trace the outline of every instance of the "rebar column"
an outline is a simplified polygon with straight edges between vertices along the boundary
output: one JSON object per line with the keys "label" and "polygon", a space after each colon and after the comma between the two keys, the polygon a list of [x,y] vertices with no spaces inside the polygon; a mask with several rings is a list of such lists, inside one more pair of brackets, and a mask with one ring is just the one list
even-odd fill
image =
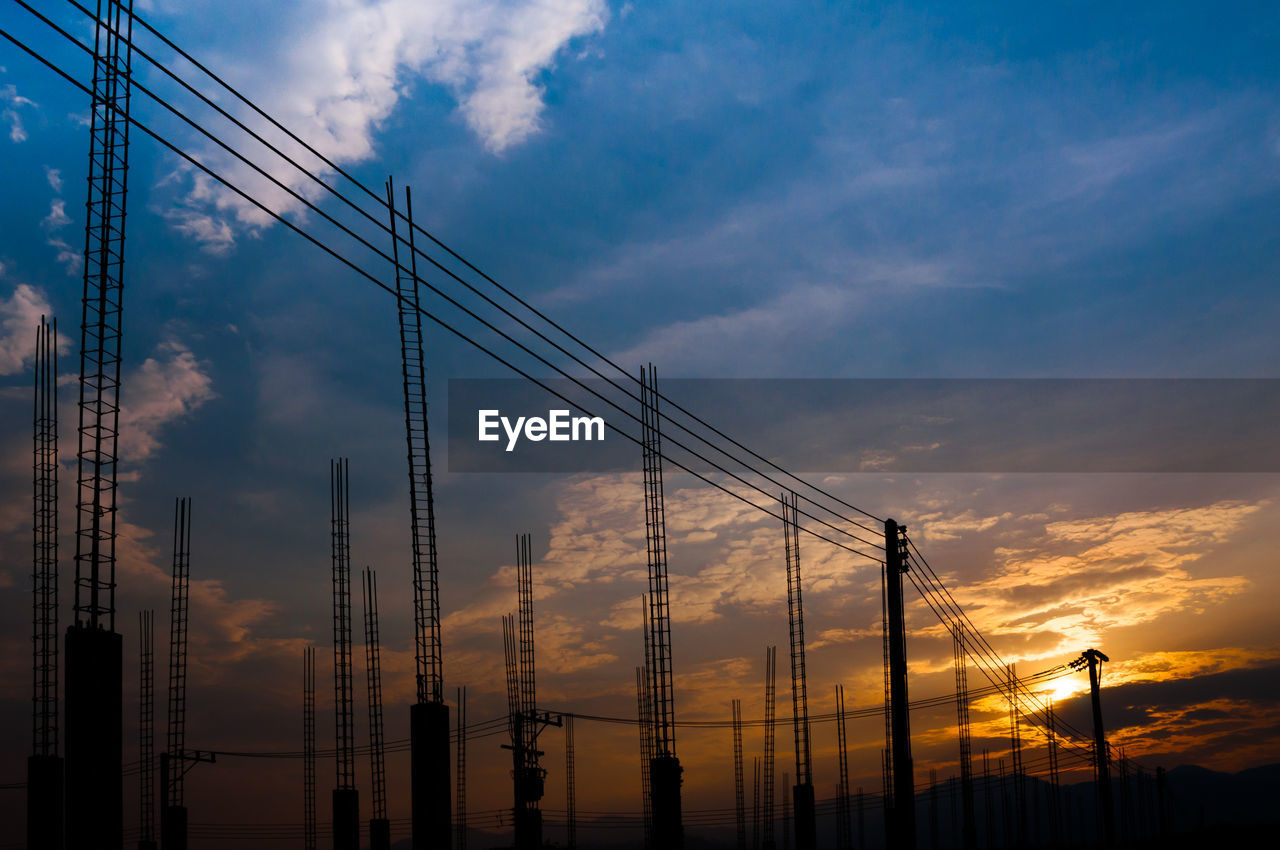
{"label": "rebar column", "polygon": [[763,790],[761,815],[762,819],[762,850],[772,850],[776,847],[775,832],[775,804],[774,789],[776,746],[776,646],[769,646],[766,652],[764,752],[762,771]]}
{"label": "rebar column", "polygon": [[662,464],[659,398],[656,386],[656,370],[651,363],[640,375],[642,411],[642,439],[644,476],[646,535],[649,572],[650,684],[654,718],[654,756],[650,769],[654,846],[666,850],[682,850],[684,843],[681,804],[682,769],[676,754],[670,611]]}
{"label": "rebar column", "polygon": [[37,331],[34,379],[33,426],[33,634],[32,753],[28,760],[27,785],[27,846],[33,850],[61,850],[63,843],[63,762],[58,753],[59,684],[58,673],[58,421],[57,398],[57,326],[42,317]]}
{"label": "rebar column", "polygon": [[316,708],[315,647],[306,646],[303,655],[303,766],[304,850],[317,850],[316,738]]}
{"label": "rebar column", "polygon": [[573,716],[564,717],[565,743],[566,789],[567,847],[571,850],[576,850],[577,842],[576,805],[574,735]]}
{"label": "rebar column", "polygon": [[66,636],[65,788],[67,845],[78,850],[119,849],[123,846],[122,727],[122,639],[115,627],[117,486],[123,281],[131,68],[132,0],[99,0],[96,8],[84,262],[79,408],[74,620]]}
{"label": "rebar column", "polygon": [[154,612],[148,609],[139,613],[140,660],[139,695],[139,831],[138,850],[154,850],[157,846],[155,828],[155,811],[154,698]]}
{"label": "rebar column", "polygon": [[365,641],[367,697],[369,724],[372,815],[368,825],[371,850],[390,850],[390,822],[387,817],[383,714],[380,653],[380,632],[378,610],[376,572],[367,568],[362,575],[362,595]]}
{"label": "rebar column", "polygon": [[735,818],[737,845],[738,850],[746,850],[747,843],[743,760],[741,699],[733,699],[731,707],[732,717],[735,802]]}
{"label": "rebar column", "polygon": [[641,783],[643,830],[643,847],[652,849],[652,809],[650,769],[653,757],[652,740],[652,709],[648,687],[647,665],[636,668],[637,707],[639,724]]}
{"label": "rebar column", "polygon": [[161,844],[164,850],[187,850],[187,811],[184,797],[186,765],[185,736],[188,639],[191,501],[182,497],[175,501],[171,596],[169,655],[169,685],[167,715],[166,749],[161,762],[161,782],[164,804],[161,813]]}
{"label": "rebar column", "polygon": [[956,623],[952,628],[956,695],[957,727],[960,768],[962,820],[961,844],[964,850],[977,850],[977,839],[972,764],[969,694],[967,683],[967,651],[963,624]]}
{"label": "rebar column", "polygon": [[849,787],[850,782],[848,760],[846,716],[843,685],[838,683],[835,687],[838,772],[837,803],[837,850],[852,850],[852,836],[850,820]]}
{"label": "rebar column", "polygon": [[457,690],[458,712],[456,775],[456,811],[455,815],[456,827],[455,833],[457,850],[467,850],[468,843],[467,824],[467,788],[466,784],[467,768],[467,688],[463,686]]}
{"label": "rebar column", "polygon": [[[405,188],[406,211],[402,214],[396,208],[391,180],[386,185],[392,237],[402,361],[402,377],[409,483],[415,627],[416,701],[410,710],[412,846],[416,850],[436,850],[450,845],[450,766],[448,706],[444,703],[438,583],[438,565],[429,436],[425,370],[411,192]],[[401,247],[407,248],[407,260],[401,260]],[[403,220],[406,235],[400,235],[399,224]]]}
{"label": "rebar column", "polygon": [[806,667],[798,511],[798,496],[793,492],[781,496],[783,520],[788,599],[791,681],[796,772],[796,783],[792,791],[794,801],[796,850],[816,850],[816,824],[815,795],[813,786]]}
{"label": "rebar column", "polygon": [[352,661],[349,516],[349,467],[346,458],[331,460],[331,563],[335,720],[335,753],[336,783],[332,795],[333,850],[359,850],[360,827],[358,790],[355,783],[353,681]]}

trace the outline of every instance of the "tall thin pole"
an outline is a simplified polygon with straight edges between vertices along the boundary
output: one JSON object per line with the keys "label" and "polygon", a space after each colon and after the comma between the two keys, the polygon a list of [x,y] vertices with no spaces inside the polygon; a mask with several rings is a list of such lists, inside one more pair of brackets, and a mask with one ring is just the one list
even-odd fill
{"label": "tall thin pole", "polygon": [[644,478],[646,535],[649,575],[650,674],[654,722],[654,756],[651,766],[651,785],[654,843],[665,850],[682,850],[684,842],[681,808],[681,769],[675,748],[674,683],[672,667],[672,647],[661,445],[661,432],[656,370],[651,364],[641,371],[642,439]]}
{"label": "tall thin pole", "polygon": [[390,846],[390,825],[387,815],[383,712],[380,655],[380,634],[376,572],[367,568],[362,575],[362,597],[364,620],[367,695],[369,727],[372,804],[372,818],[369,823],[370,850],[387,850]]}
{"label": "tall thin pole", "polygon": [[793,727],[796,768],[796,783],[793,790],[795,805],[795,833],[797,850],[816,850],[816,815],[812,771],[808,701],[800,552],[800,528],[798,518],[798,496],[793,492],[781,496],[787,578]]}
{"label": "tall thin pole", "polygon": [[643,845],[647,850],[652,847],[652,816],[651,781],[650,770],[653,757],[652,738],[652,710],[648,688],[647,665],[635,667],[640,751]]}
{"label": "tall thin pole", "polygon": [[1110,659],[1098,650],[1090,648],[1081,655],[1087,662],[1089,671],[1094,732],[1094,760],[1098,803],[1101,814],[1099,819],[1104,846],[1112,847],[1115,843],[1114,803],[1111,788],[1108,750],[1102,714],[1100,697],[1101,665]]}
{"label": "tall thin pole", "polygon": [[892,735],[891,750],[894,788],[892,845],[900,850],[916,850],[916,828],[913,760],[911,750],[907,676],[906,641],[902,577],[906,570],[906,529],[890,519],[885,521],[886,574]]}
{"label": "tall thin pole", "polygon": [[963,624],[956,623],[952,629],[956,690],[957,728],[959,747],[962,817],[962,847],[966,850],[977,850],[977,833],[974,801],[969,702],[969,693],[967,685],[967,650]]}
{"label": "tall thin pole", "polygon": [[837,807],[837,850],[851,850],[852,838],[850,819],[849,788],[850,783],[847,741],[846,714],[843,685],[838,683],[835,688],[838,773],[839,777]]}
{"label": "tall thin pole", "polygon": [[139,750],[140,772],[139,800],[140,805],[138,850],[152,850],[156,847],[155,820],[155,806],[154,703],[154,611],[147,609],[139,613],[140,653],[139,704]]}
{"label": "tall thin pole", "polygon": [[467,730],[466,726],[467,690],[463,685],[457,690],[458,709],[456,787],[456,811],[455,816],[456,828],[457,850],[467,850],[468,844],[467,815]]}
{"label": "tall thin pole", "polygon": [[58,752],[58,482],[57,340],[56,320],[51,324],[42,316],[37,331],[33,407],[33,756],[54,757]]}
{"label": "tall thin pole", "polygon": [[1021,714],[1018,693],[1021,686],[1017,678],[1015,666],[1011,664],[1006,667],[1009,692],[1010,729],[1011,743],[1011,776],[1013,784],[1017,834],[1017,841],[1020,846],[1026,846],[1029,838],[1028,829],[1028,817],[1025,772],[1022,755],[1020,721]]}
{"label": "tall thin pole", "polygon": [[164,804],[161,813],[161,842],[165,850],[185,850],[187,843],[187,813],[184,794],[187,763],[196,757],[185,749],[188,643],[190,544],[192,517],[192,504],[190,498],[175,499],[169,649],[169,681],[166,748],[161,760],[161,782]]}
{"label": "tall thin pole", "polygon": [[753,822],[752,835],[752,842],[753,850],[762,850],[762,822],[761,799],[761,759],[758,755],[753,760],[753,797],[752,818]]}
{"label": "tall thin pole", "polygon": [[99,0],[96,10],[84,259],[80,361],[74,620],[66,636],[66,842],[77,850],[117,849],[123,845],[122,726],[123,645],[115,625],[117,487],[126,211],[131,89],[132,0]]}
{"label": "tall thin pole", "polygon": [[[411,191],[405,188],[406,209],[403,216],[396,210],[393,183],[388,179],[386,186],[396,283],[409,486],[414,609],[416,701],[410,712],[412,845],[415,850],[437,850],[450,844],[449,770],[449,716],[443,693],[442,650],[438,580],[438,561],[428,420],[425,361],[416,264],[417,257]],[[398,223],[402,216],[407,225],[407,238],[398,234]],[[408,245],[407,263],[401,264],[401,244]]]}
{"label": "tall thin pole", "polygon": [[32,638],[33,644],[32,753],[28,760],[27,785],[27,846],[33,850],[61,850],[63,843],[64,765],[59,753],[59,670],[58,487],[57,324],[42,317],[37,328],[33,402],[33,595]]}
{"label": "tall thin pole", "polygon": [[565,716],[564,723],[566,755],[566,806],[567,828],[567,847],[571,850],[576,850],[577,845],[575,756],[574,749],[574,729],[573,716]]}
{"label": "tall thin pole", "polygon": [[733,699],[731,704],[733,741],[736,834],[738,850],[746,850],[746,825],[744,780],[741,699]]}
{"label": "tall thin pole", "polygon": [[349,520],[349,465],[345,458],[331,460],[331,563],[335,721],[335,787],[332,793],[332,821],[334,850],[358,850],[360,833],[358,791],[355,784],[353,670],[351,632],[351,596]]}
{"label": "tall thin pole", "polygon": [[1047,737],[1050,778],[1049,801],[1050,843],[1055,846],[1063,844],[1062,823],[1063,819],[1062,804],[1062,792],[1059,768],[1059,748],[1056,729],[1056,718],[1053,700],[1049,698],[1047,708]]}
{"label": "tall thin pole", "polygon": [[303,660],[303,729],[304,751],[304,850],[317,850],[316,752],[316,725],[315,702],[316,689],[315,668],[315,648],[307,645],[304,649]]}
{"label": "tall thin pole", "polygon": [[769,646],[766,652],[765,705],[765,729],[763,767],[762,827],[763,833],[762,844],[763,850],[772,850],[775,846],[775,823],[774,773],[776,750],[776,646]]}

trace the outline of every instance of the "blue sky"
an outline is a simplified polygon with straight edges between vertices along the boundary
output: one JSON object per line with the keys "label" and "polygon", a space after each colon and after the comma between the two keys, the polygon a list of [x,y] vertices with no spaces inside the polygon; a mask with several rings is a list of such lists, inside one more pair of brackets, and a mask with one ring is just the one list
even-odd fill
{"label": "blue sky", "polygon": [[[387,174],[413,187],[418,221],[489,273],[629,368],[652,359],[665,375],[697,377],[1280,377],[1280,248],[1280,11],[1275,4],[832,4],[508,2],[264,4],[138,1],[142,15],[379,191]],[[392,300],[289,232],[227,201],[138,132],[131,150],[125,406],[134,405],[125,516],[134,529],[137,590],[125,603],[165,605],[161,571],[172,497],[193,494],[212,578],[204,602],[223,630],[209,637],[210,677],[263,676],[311,636],[324,643],[327,586],[295,587],[327,562],[323,500],[328,457],[350,454],[366,559],[403,569],[403,442]],[[82,239],[87,107],[82,95],[9,45],[0,45],[0,382],[5,500],[0,516],[5,561],[23,564],[29,320],[49,304],[75,351],[81,285],[74,259]],[[1274,514],[1275,478],[1246,476],[1228,480],[1045,482],[1020,480],[967,484],[849,479],[847,495],[973,530],[979,543],[953,543],[958,582],[989,588],[991,563],[1074,539],[1048,530],[1055,517],[1142,516],[1202,556],[1224,543],[1213,535],[1193,543],[1172,516],[1185,509],[1208,522],[1231,504],[1249,505],[1240,529]],[[442,545],[461,567],[444,605],[465,627],[469,611],[498,615],[495,564],[508,564],[511,534],[526,527],[563,544],[585,484],[530,476],[500,487],[484,476],[442,478]],[[1188,586],[1146,623],[1241,593],[1236,577],[1266,583],[1252,549],[1237,550],[1203,575],[1174,558]],[[432,381],[506,374],[467,346],[434,332],[428,342]],[[0,22],[87,81],[90,63],[8,3]],[[209,145],[139,95],[134,114],[220,167],[226,163]],[[1023,501],[1048,517],[1016,539],[980,536]],[[1187,650],[1277,643],[1220,625]],[[6,610],[24,609],[25,566],[5,567]],[[196,103],[139,61],[139,80],[193,109]],[[592,633],[566,607],[557,623],[567,643]],[[90,31],[66,5],[52,2],[50,14],[81,35]],[[23,676],[5,671],[14,712],[22,705]],[[64,407],[64,459],[73,453],[72,407]],[[478,659],[492,634],[474,634],[465,648]],[[353,249],[367,267],[389,278],[388,267]],[[317,214],[289,218],[322,232]],[[1251,607],[1238,621],[1257,625],[1262,615]],[[1135,627],[1103,618],[1097,629]]]}

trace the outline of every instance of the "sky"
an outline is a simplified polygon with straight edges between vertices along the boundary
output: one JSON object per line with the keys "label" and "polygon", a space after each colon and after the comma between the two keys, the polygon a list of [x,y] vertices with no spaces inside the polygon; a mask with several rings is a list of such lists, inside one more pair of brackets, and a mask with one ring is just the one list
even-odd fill
{"label": "sky", "polygon": [[[356,0],[295,3],[137,1],[136,12],[368,188],[412,186],[415,220],[467,259],[628,370],[651,361],[674,378],[1279,378],[1280,12],[1274,4],[928,3],[796,4]],[[189,743],[241,752],[300,748],[300,655],[305,644],[318,646],[322,745],[330,737],[328,459],[351,458],[353,563],[380,571],[388,739],[405,736],[413,673],[403,421],[395,305],[388,294],[136,129],[130,151],[122,428],[119,621],[126,650],[126,762],[133,759],[138,610],[166,611],[173,499],[194,499]],[[1194,763],[1229,771],[1280,761],[1280,636],[1274,615],[1280,483],[1273,471],[1134,473],[919,473],[837,467],[806,476],[851,503],[901,522],[999,653],[1025,673],[1055,667],[1093,645],[1108,653],[1106,712],[1115,742],[1148,767]],[[554,475],[451,472],[445,455],[446,381],[512,375],[477,349],[428,322],[426,339],[439,533],[446,692],[467,685],[472,719],[504,712],[499,615],[515,608],[513,536],[533,534],[540,702],[552,709],[631,717],[646,566],[639,451],[633,471]],[[87,96],[6,42],[0,52],[0,562],[0,783],[20,781],[29,744],[30,404],[35,322],[56,314],[62,339],[63,596],[71,594],[75,397],[88,111]],[[782,535],[776,519],[669,467],[667,493],[677,716],[725,720],[732,697],[761,716],[765,645],[787,643]],[[388,284],[392,266],[325,218],[387,250],[378,228],[258,146],[141,56],[135,80],[249,154],[255,170],[137,91],[134,117]],[[829,714],[837,682],[859,708],[881,699],[878,568],[807,535],[802,540],[811,712]],[[301,815],[298,762],[225,759],[190,775],[192,822],[211,822],[233,804],[241,821],[297,822]],[[580,809],[639,810],[634,728],[578,723]],[[731,805],[728,730],[687,731],[679,741],[689,808]],[[910,596],[912,696],[949,692],[951,641],[923,602]],[[334,173],[146,32],[138,46],[311,170]],[[491,738],[472,742],[469,783],[473,812],[509,806],[508,754]],[[3,5],[0,25],[87,83],[90,58],[14,4]],[[954,720],[944,710],[915,718],[917,767],[955,773]],[[850,725],[854,781],[877,789],[882,724],[877,717]],[[975,706],[975,748],[1005,749],[1005,705]],[[818,797],[834,792],[834,728],[814,726]],[[1082,675],[1053,683],[1065,718],[1087,729]],[[427,292],[423,307],[482,341],[496,337]],[[548,732],[549,808],[562,807],[560,733]],[[390,756],[392,816],[407,810],[406,756]],[[47,14],[83,41],[93,28],[70,4],[49,3]],[[751,447],[779,457],[794,434],[757,428]],[[481,303],[431,268],[424,277],[468,307]],[[496,349],[541,378],[551,370],[501,343]],[[20,818],[20,793],[0,790],[0,808]],[[780,733],[779,771],[791,768],[790,734]],[[726,428],[695,396],[680,402]]]}

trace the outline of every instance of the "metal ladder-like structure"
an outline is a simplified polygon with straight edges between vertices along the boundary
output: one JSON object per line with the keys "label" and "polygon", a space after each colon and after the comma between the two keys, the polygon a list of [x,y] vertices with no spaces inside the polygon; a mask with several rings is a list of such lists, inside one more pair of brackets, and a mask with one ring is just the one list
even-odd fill
{"label": "metal ladder-like structure", "polygon": [[765,725],[764,752],[762,770],[763,789],[762,796],[762,850],[771,850],[775,845],[775,826],[774,822],[775,808],[774,786],[776,753],[776,646],[769,646],[766,653],[765,702]]}
{"label": "metal ladder-like structure", "polygon": [[304,788],[304,850],[317,850],[316,752],[316,713],[315,647],[306,646],[303,655],[303,712]]}
{"label": "metal ladder-like structure", "polygon": [[184,807],[186,707],[188,646],[189,585],[191,516],[191,499],[181,498],[175,501],[171,595],[169,650],[169,689],[168,696],[166,753],[168,758],[167,787],[162,789],[167,807]]}
{"label": "metal ladder-like structure", "polygon": [[387,820],[383,709],[380,655],[380,628],[379,623],[376,572],[367,568],[362,574],[362,597],[364,621],[367,697],[369,724],[371,779],[373,818],[377,820]]}
{"label": "metal ladder-like structure", "polygon": [[42,316],[37,330],[33,414],[33,702],[32,725],[33,755],[42,758],[57,757],[59,747],[58,608],[58,421],[57,396],[57,320],[50,323]]}
{"label": "metal ladder-like structure", "polygon": [[[398,226],[401,215],[396,208],[392,182],[388,180],[386,186],[395,264],[408,463],[415,623],[415,651],[417,698],[419,703],[443,703],[443,686],[437,551],[427,410],[425,363],[419,297],[411,192],[405,188],[406,211],[403,215],[408,237],[400,236]],[[408,253],[407,261],[401,259],[402,241]]]}
{"label": "metal ladder-like structure", "polygon": [[139,693],[139,806],[139,850],[153,850],[156,846],[154,725],[155,696],[154,691],[154,612],[149,609],[139,612],[140,660]]}
{"label": "metal ladder-like structure", "polygon": [[355,790],[354,721],[351,629],[350,545],[349,538],[349,466],[346,458],[331,460],[331,566],[336,752],[336,789]]}
{"label": "metal ladder-like structure", "polygon": [[742,711],[740,699],[733,699],[731,704],[733,741],[735,803],[735,819],[737,846],[738,850],[746,850],[747,838],[746,823],[743,754]]}
{"label": "metal ladder-like structure", "polygon": [[956,622],[953,626],[953,644],[960,771],[962,818],[962,847],[966,850],[977,850],[977,837],[972,757],[969,699],[967,680],[967,650],[964,624]]}

